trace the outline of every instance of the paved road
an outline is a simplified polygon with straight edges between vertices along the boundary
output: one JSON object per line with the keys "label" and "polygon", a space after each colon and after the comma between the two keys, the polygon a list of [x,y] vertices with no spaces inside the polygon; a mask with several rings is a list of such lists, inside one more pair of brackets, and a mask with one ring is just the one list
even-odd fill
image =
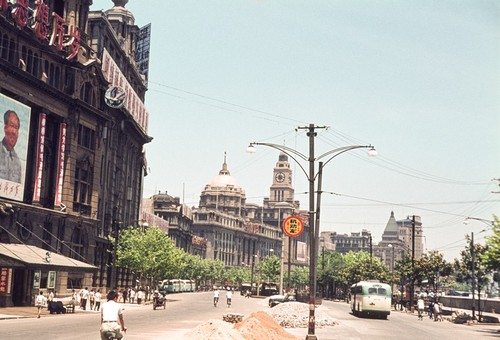
{"label": "paved road", "polygon": [[[337,326],[316,329],[316,335],[320,340],[340,339],[355,340],[360,339],[381,340],[394,339],[401,340],[438,339],[442,340],[475,339],[489,339],[500,338],[500,325],[478,325],[472,326],[458,325],[447,322],[434,322],[428,319],[418,321],[416,316],[402,312],[393,312],[387,320],[358,318],[350,314],[348,304],[341,302],[322,301],[326,312],[339,322]],[[265,299],[247,299],[234,293],[232,308],[227,308],[224,304],[225,300],[223,292],[217,309],[212,305],[212,293],[188,293],[168,295],[167,309],[153,310],[151,305],[125,305],[128,331],[126,336],[127,340],[167,339],[178,340],[190,330],[207,321],[214,319],[221,320],[223,314],[229,311],[240,313],[246,316],[255,311],[269,309]],[[24,340],[35,339],[39,340],[50,339],[69,339],[79,340],[98,339],[99,312],[78,312],[74,314],[58,315],[44,315],[41,319],[31,318],[0,320],[0,339]],[[304,339],[307,334],[307,328],[287,329],[299,339]]]}
{"label": "paved road", "polygon": [[[416,315],[410,313],[400,312],[392,312],[387,320],[356,317],[350,313],[349,305],[344,302],[323,301],[323,306],[328,308],[328,313],[333,319],[337,320],[338,325],[324,329],[316,328],[316,334],[318,339],[325,340],[362,340],[366,339],[375,340],[386,340],[390,339],[405,340],[429,340],[433,339],[446,340],[471,339],[491,339],[500,337],[500,325],[498,324],[468,326],[455,324],[447,321],[439,322],[435,322],[425,317],[423,321],[418,321]],[[295,335],[307,335],[307,330],[301,334],[301,330],[288,330]]]}

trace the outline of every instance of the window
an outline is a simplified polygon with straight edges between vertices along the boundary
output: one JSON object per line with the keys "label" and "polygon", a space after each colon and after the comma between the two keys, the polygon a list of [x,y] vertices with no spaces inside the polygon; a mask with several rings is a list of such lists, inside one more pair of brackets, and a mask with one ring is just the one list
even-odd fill
{"label": "window", "polygon": [[95,150],[95,131],[85,126],[81,125],[79,125],[78,140],[78,145],[79,145],[91,150]]}
{"label": "window", "polygon": [[86,157],[85,160],[77,162],[75,172],[74,188],[73,207],[73,211],[82,213],[82,215],[89,216],[91,215],[91,207],[92,187],[93,169],[91,165],[88,157]]}

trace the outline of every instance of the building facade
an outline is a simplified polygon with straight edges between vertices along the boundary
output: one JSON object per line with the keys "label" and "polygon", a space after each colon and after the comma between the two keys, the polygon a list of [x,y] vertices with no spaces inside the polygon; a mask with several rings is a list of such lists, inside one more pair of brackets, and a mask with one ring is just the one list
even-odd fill
{"label": "building facade", "polygon": [[395,263],[401,260],[406,256],[413,257],[417,259],[422,258],[424,251],[423,232],[421,219],[420,216],[408,216],[407,218],[400,220],[396,220],[393,212],[392,211],[383,233],[382,239],[374,248],[374,253],[391,271],[394,270]]}
{"label": "building facade", "polygon": [[[145,78],[136,68],[133,53],[137,28],[133,23],[133,18],[124,8],[127,1],[115,1],[115,6],[106,13],[89,13],[90,0],[41,0],[37,1],[0,1],[0,108],[4,118],[4,133],[0,166],[0,306],[29,305],[38,289],[53,289],[61,297],[83,287],[115,287],[132,278],[114,266],[108,235],[115,235],[119,228],[136,222],[139,218],[144,170],[143,145],[152,140],[147,134],[147,112],[143,106],[146,89]],[[122,106],[106,106],[105,93],[121,79],[127,79],[126,103]],[[11,251],[18,246],[33,250],[27,253]],[[33,259],[28,253],[37,254]]]}

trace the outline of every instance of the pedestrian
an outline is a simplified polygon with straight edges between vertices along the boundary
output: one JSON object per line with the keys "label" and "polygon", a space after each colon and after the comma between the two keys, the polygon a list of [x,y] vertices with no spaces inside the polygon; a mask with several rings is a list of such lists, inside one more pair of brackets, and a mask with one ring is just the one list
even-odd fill
{"label": "pedestrian", "polygon": [[432,321],[433,317],[434,305],[434,303],[431,299],[429,302],[428,309],[428,313],[429,317]]}
{"label": "pedestrian", "polygon": [[137,294],[137,304],[141,304],[143,299],[144,299],[144,294],[145,294],[142,288],[140,289],[139,290]]}
{"label": "pedestrian", "polygon": [[230,307],[231,307],[232,297],[232,293],[233,295],[231,288],[229,288],[226,293],[227,306]]}
{"label": "pedestrian", "polygon": [[107,302],[102,305],[101,312],[101,326],[100,331],[102,340],[108,339],[107,332],[111,332],[115,333],[115,338],[122,339],[123,335],[126,331],[125,323],[123,313],[123,309],[121,305],[117,303],[118,295],[116,291],[112,290],[107,295]]}
{"label": "pedestrian", "polygon": [[441,308],[440,304],[436,301],[434,304],[434,321],[443,321],[442,317]]}
{"label": "pedestrian", "polygon": [[52,302],[54,298],[54,291],[52,290],[50,290],[48,297],[48,301]]}
{"label": "pedestrian", "polygon": [[86,310],[87,303],[89,296],[90,293],[87,287],[85,287],[81,292],[81,308],[83,308],[83,310]]}
{"label": "pedestrian", "polygon": [[129,294],[129,301],[132,305],[134,303],[135,299],[136,292],[134,288],[131,288]]}
{"label": "pedestrian", "polygon": [[94,309],[97,311],[101,310],[100,309],[102,295],[100,290],[99,288],[95,294],[95,305]]}
{"label": "pedestrian", "polygon": [[123,289],[121,296],[122,294],[123,299],[123,303],[126,303],[127,301],[128,293],[128,289],[126,286],[124,290]]}
{"label": "pedestrian", "polygon": [[40,318],[41,312],[44,307],[46,307],[47,301],[47,300],[43,294],[43,291],[40,290],[38,295],[35,300],[35,305],[37,308],[37,318]]}
{"label": "pedestrian", "polygon": [[213,299],[214,307],[216,307],[219,299],[219,292],[218,288],[215,288],[213,295]]}
{"label": "pedestrian", "polygon": [[422,321],[423,320],[423,316],[425,305],[425,303],[422,296],[420,296],[417,301],[418,316],[418,320]]}
{"label": "pedestrian", "polygon": [[95,299],[95,291],[96,290],[92,289],[89,294],[90,308],[90,310],[93,310],[94,309]]}

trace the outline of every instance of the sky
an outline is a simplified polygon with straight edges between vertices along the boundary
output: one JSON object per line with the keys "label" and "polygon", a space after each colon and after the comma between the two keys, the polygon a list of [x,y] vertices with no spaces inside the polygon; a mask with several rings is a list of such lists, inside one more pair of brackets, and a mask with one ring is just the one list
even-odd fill
{"label": "sky", "polygon": [[[316,156],[343,146],[373,144],[378,152],[377,158],[369,158],[365,149],[353,150],[336,157],[325,166],[323,173],[320,230],[341,233],[371,231],[375,243],[379,242],[392,211],[398,220],[415,214],[422,220],[424,249],[441,251],[447,260],[455,259],[466,244],[466,235],[474,234],[476,242],[481,243],[491,234],[488,222],[500,214],[500,10],[500,2],[493,0],[410,0],[406,1],[374,0],[203,0],[131,0],[125,7],[134,14],[136,26],[152,25],[149,83],[145,102],[150,114],[148,134],[154,138],[146,147],[149,172],[144,185],[144,198],[165,191],[191,206],[198,206],[201,192],[219,172],[226,157],[229,172],[246,192],[247,202],[260,204],[269,195],[273,172],[279,152],[271,147],[257,146],[255,155],[245,152],[250,141],[284,145],[308,156],[309,140],[303,128],[311,124],[318,126],[315,147]],[[308,178],[291,159],[296,199],[308,210]],[[91,10],[105,10],[114,6],[111,0],[94,0]],[[472,220],[467,224],[462,223],[467,216],[486,221]]]}

